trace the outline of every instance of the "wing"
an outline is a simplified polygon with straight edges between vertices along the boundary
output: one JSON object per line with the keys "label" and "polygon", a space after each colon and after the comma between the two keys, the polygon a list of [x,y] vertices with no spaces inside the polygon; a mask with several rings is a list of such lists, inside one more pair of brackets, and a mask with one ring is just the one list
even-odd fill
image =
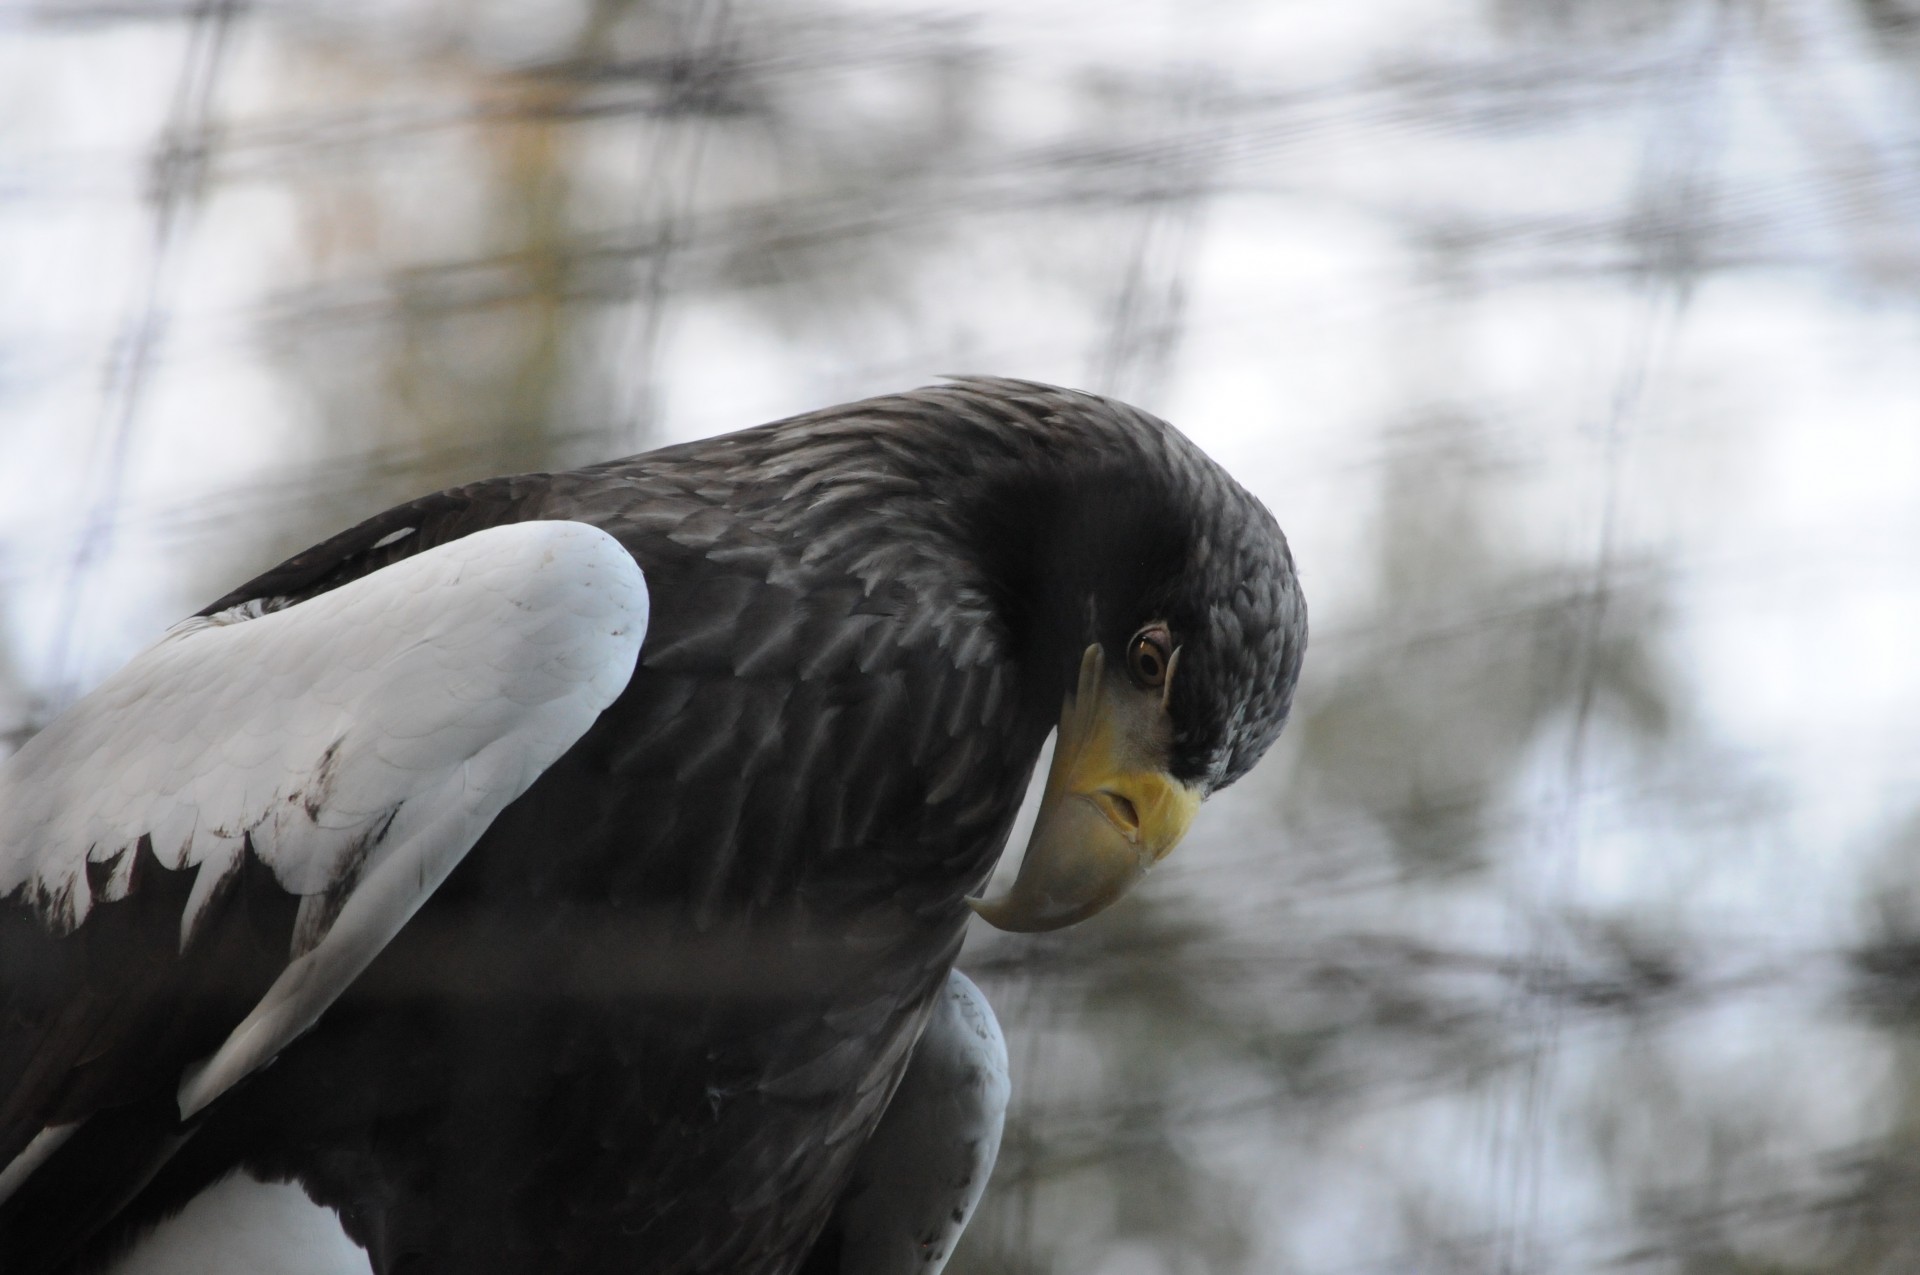
{"label": "wing", "polygon": [[0,1115],[1,1201],[97,1107],[128,1101],[125,1076],[160,1074],[187,1118],[270,1058],[317,1019],[444,879],[497,815],[580,737],[629,682],[645,632],[649,598],[639,566],[612,536],[579,522],[543,521],[491,527],[423,551],[291,606],[270,599],[187,621],[104,683],[0,766]]}
{"label": "wing", "polygon": [[998,1023],[982,993],[964,974],[952,971],[887,1110],[856,1162],[852,1180],[801,1275],[940,1275],[982,1195],[998,1152],[1010,1090],[1007,1050]]}

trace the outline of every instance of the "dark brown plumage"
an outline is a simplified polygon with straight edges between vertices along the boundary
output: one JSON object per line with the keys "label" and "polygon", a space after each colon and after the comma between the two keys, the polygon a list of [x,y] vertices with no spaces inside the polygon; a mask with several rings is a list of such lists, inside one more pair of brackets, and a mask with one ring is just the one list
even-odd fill
{"label": "dark brown plumage", "polygon": [[[583,521],[613,534],[644,569],[654,612],[628,691],[491,828],[412,921],[307,1035],[182,1130],[169,1107],[180,1068],[219,1043],[201,1008],[273,974],[223,969],[169,947],[180,902],[156,880],[55,939],[21,896],[1,905],[0,1084],[12,1092],[37,1073],[45,1098],[0,1129],[1,1164],[59,1107],[94,1115],[0,1213],[0,1252],[21,1275],[112,1246],[236,1165],[301,1182],[371,1250],[377,1271],[632,1271],[782,1275],[805,1257],[907,1058],[923,1015],[959,949],[967,908],[1000,853],[1035,759],[1089,641],[1116,653],[1145,619],[1164,619],[1181,641],[1169,773],[1203,793],[1232,782],[1254,764],[1284,722],[1305,641],[1305,614],[1284,539],[1266,511],[1180,435],[1142,412],[1084,394],[1021,382],[974,380],[866,402],[575,472],[488,480],[395,508],[288,561],[207,608],[284,607],[481,528],[535,518]],[[249,952],[283,952],[293,919],[269,873],[228,888],[204,934],[246,931]],[[177,1008],[162,1025],[61,1044],[70,1005],[134,994]],[[109,960],[75,953],[115,916],[134,938]]]}

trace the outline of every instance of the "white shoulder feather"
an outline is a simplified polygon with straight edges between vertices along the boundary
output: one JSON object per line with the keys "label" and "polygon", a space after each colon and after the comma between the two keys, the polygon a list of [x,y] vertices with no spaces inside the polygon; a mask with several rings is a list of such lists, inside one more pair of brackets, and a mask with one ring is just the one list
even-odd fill
{"label": "white shoulder feather", "polygon": [[648,594],[637,563],[609,534],[582,523],[551,521],[493,527],[423,552],[299,604],[261,614],[256,606],[184,623],[119,671],[0,765],[0,897],[22,890],[56,932],[82,925],[96,902],[87,864],[112,864],[98,899],[124,897],[141,839],[166,868],[199,867],[179,926],[184,949],[217,889],[250,849],[301,902],[290,963],[252,1013],[180,1087],[182,1115],[193,1113],[309,1027],[451,871],[496,816],[577,740],[629,682],[647,625]]}

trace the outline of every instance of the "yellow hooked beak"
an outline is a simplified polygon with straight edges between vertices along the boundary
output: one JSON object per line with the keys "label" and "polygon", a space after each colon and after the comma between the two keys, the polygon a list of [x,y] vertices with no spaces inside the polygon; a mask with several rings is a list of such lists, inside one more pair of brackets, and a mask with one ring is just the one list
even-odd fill
{"label": "yellow hooked beak", "polygon": [[1064,706],[1039,814],[1014,885],[1006,895],[994,900],[968,899],[969,904],[987,922],[1002,930],[1030,932],[1057,929],[1085,919],[1116,901],[1182,838],[1197,811],[1202,795],[1164,773],[1171,733],[1164,692],[1140,690],[1129,684],[1109,685],[1104,676],[1104,652],[1096,643],[1083,654],[1075,693]]}

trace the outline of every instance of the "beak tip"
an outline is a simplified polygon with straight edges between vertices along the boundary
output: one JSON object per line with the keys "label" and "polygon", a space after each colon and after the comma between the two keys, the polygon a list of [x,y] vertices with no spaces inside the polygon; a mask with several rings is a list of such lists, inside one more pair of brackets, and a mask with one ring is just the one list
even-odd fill
{"label": "beak tip", "polygon": [[966,897],[965,902],[975,915],[996,929],[1010,933],[1035,933],[1058,929],[1081,918],[1078,914],[1061,918],[1020,903],[1016,891],[996,899]]}
{"label": "beak tip", "polygon": [[1016,928],[1016,922],[1006,896],[996,899],[968,896],[963,900],[972,913],[996,929],[1009,930]]}

